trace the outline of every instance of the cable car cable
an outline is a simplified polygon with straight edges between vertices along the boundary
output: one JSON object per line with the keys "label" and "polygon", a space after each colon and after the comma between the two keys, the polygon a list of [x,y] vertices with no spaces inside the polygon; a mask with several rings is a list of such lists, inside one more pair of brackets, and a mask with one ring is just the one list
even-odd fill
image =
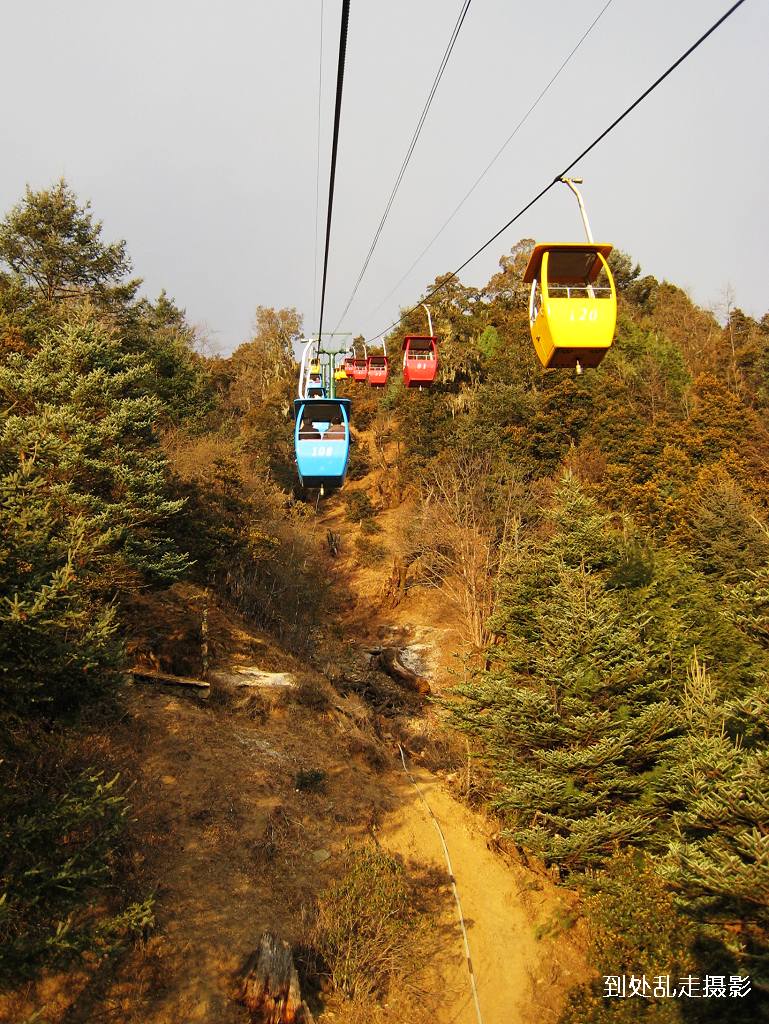
{"label": "cable car cable", "polygon": [[740,7],[747,1],[738,0],[708,29],[629,106],[575,158],[523,207],[455,270],[446,276],[444,280],[429,291],[424,299],[412,306],[395,321],[378,334],[368,339],[369,345],[394,328],[419,307],[423,301],[427,301],[444,288],[452,280],[471,262],[495,241],[505,231],[522,216],[567,175],[570,170],[602,141],[665,80]]}
{"label": "cable car cable", "polygon": [[318,338],[321,339],[325,300],[330,238],[331,231],[336,165],[338,148],[339,123],[340,121],[346,50],[350,4],[350,0],[343,0],[341,18],[340,37],[332,146],[326,233]]}
{"label": "cable car cable", "polygon": [[351,294],[335,328],[337,330],[349,309],[359,288],[373,254],[417,143],[439,84],[446,68],[469,8],[471,0],[464,0],[461,10],[424,106],[384,211]]}
{"label": "cable car cable", "polygon": [[440,228],[404,274],[382,301],[372,312],[367,319],[373,317],[411,273],[445,230],[479,185],[536,108],[580,48],[602,16],[615,0],[608,0],[584,32],[576,44],[540,93],[496,153]]}
{"label": "cable car cable", "polygon": [[321,132],[322,98],[323,39],[324,0],[321,0],[320,9],[320,35],[318,81],[318,103],[317,136],[315,205],[315,232],[314,255],[313,294],[312,315],[315,316],[317,306],[318,262],[319,212],[320,178],[320,154]]}

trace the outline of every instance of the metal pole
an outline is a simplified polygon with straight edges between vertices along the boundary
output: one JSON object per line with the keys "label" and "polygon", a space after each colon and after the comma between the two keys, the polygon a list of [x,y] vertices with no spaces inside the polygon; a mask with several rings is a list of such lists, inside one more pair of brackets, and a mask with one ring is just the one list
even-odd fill
{"label": "metal pole", "polygon": [[306,384],[304,381],[305,373],[305,369],[307,362],[307,356],[310,349],[314,342],[311,338],[305,345],[302,354],[300,368],[298,391],[298,396],[300,399],[306,397]]}
{"label": "metal pole", "polygon": [[569,187],[576,197],[578,202],[582,219],[588,242],[593,245],[594,241],[582,195],[574,183],[582,184],[583,178],[568,178],[562,177],[560,180]]}
{"label": "metal pole", "polygon": [[[582,196],[575,184],[582,184],[583,178],[568,178],[562,177],[560,180],[567,185],[577,198],[582,219],[587,239],[590,244],[594,244],[594,240]],[[594,298],[595,294],[592,285],[587,283],[587,291],[590,298]],[[581,364],[577,359],[576,366],[576,371],[577,375],[581,375],[583,371]]]}
{"label": "metal pole", "polygon": [[433,330],[431,316],[429,308],[424,302],[422,305],[425,310],[426,310],[428,319],[429,329],[429,333],[432,338],[433,335]]}

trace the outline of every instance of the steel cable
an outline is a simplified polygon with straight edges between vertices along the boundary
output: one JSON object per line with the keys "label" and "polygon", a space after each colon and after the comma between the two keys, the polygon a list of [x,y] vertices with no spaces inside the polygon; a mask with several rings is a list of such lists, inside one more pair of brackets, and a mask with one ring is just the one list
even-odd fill
{"label": "steel cable", "polygon": [[317,305],[318,249],[319,223],[320,170],[321,117],[322,109],[322,81],[324,0],[320,2],[320,36],[318,82],[318,114],[317,137],[316,168],[315,211],[315,231],[312,316],[315,316]]}
{"label": "steel cable", "polygon": [[631,104],[547,185],[539,191],[536,195],[469,257],[452,272],[446,276],[440,284],[431,289],[423,299],[408,309],[395,321],[383,330],[367,340],[369,344],[377,340],[397,326],[409,315],[440,291],[505,231],[522,216],[552,188],[561,181],[575,165],[587,155],[602,141],[666,79],[740,7],[747,1],[738,0],[708,29]]}
{"label": "steel cable", "polygon": [[335,178],[343,87],[350,4],[350,0],[343,0],[341,19],[335,106],[329,190],[323,272],[318,338],[321,339],[325,301],[329,250],[331,231]]}
{"label": "steel cable", "polygon": [[608,0],[550,79],[493,157],[449,216],[404,274],[369,316],[373,317],[411,273],[453,220],[513,139],[518,133],[592,31],[613,0]]}
{"label": "steel cable", "polygon": [[335,328],[336,331],[349,310],[365,274],[375,249],[417,143],[442,76],[446,68],[469,8],[471,0],[464,0],[451,36],[411,140],[384,211],[351,294]]}

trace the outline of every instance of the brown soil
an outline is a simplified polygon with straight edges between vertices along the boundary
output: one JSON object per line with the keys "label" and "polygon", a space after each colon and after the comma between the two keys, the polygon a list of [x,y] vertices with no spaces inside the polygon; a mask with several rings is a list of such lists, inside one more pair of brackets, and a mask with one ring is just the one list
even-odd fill
{"label": "brown soil", "polygon": [[[556,1020],[567,988],[584,977],[584,965],[577,949],[577,935],[559,935],[571,922],[569,893],[560,893],[546,877],[504,859],[491,847],[489,822],[454,799],[438,778],[423,769],[409,769],[440,826],[448,849],[466,925],[480,1008],[485,1024],[530,1024],[534,1017],[545,1024]],[[384,846],[405,857],[445,869],[444,851],[435,824],[415,787],[405,774],[397,781],[398,809],[386,817],[379,837]],[[443,968],[443,984],[447,997],[436,1021],[457,1024],[477,1024],[476,1014],[461,936],[456,930],[453,955]],[[537,937],[547,931],[548,937]]]}
{"label": "brown soil", "polygon": [[[292,696],[280,689],[236,699],[215,683],[210,701],[150,684],[128,684],[124,696],[126,715],[109,739],[139,776],[133,795],[133,869],[142,890],[156,892],[156,929],[119,961],[46,977],[0,1004],[0,1021],[47,1024],[247,1024],[247,1014],[237,1001],[239,970],[267,928],[293,944],[303,943],[315,895],[336,877],[346,848],[374,840],[401,856],[415,873],[431,866],[442,874],[432,964],[413,991],[400,992],[388,1007],[354,1009],[338,997],[310,995],[318,1024],[345,1022],[471,1024],[476,1021],[462,943],[438,832],[400,763],[395,736],[433,735],[439,730],[429,710],[389,725],[357,696],[345,695],[235,616],[215,607],[210,614],[213,661],[233,671],[246,666],[295,674],[305,685]],[[553,1023],[569,987],[586,976],[581,927],[572,927],[571,898],[543,873],[501,854],[490,822],[454,797],[445,780],[421,764],[410,765],[445,834],[463,907],[484,1024]],[[413,589],[397,608],[382,607],[382,597],[402,526],[404,507],[379,514],[376,540],[386,546],[388,557],[365,567],[355,554],[359,527],[346,521],[344,503],[335,498],[321,515],[323,527],[340,533],[343,547],[332,569],[345,579],[349,600],[340,624],[352,643],[345,656],[362,659],[354,650],[388,636],[415,648],[437,691],[447,688],[460,663],[461,637],[455,615],[436,592]],[[195,646],[201,593],[177,587],[161,609],[136,608],[137,620],[153,620],[158,636],[136,648],[137,659],[194,675],[195,659],[161,650],[172,620],[182,647]],[[297,772],[323,771],[325,780],[319,792],[297,791]]]}

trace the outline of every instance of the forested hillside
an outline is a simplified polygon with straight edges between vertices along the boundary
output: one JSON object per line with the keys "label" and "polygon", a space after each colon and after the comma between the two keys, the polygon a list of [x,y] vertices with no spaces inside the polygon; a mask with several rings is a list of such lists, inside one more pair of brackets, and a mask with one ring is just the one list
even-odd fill
{"label": "forested hillside", "polygon": [[[618,249],[609,260],[620,294],[615,344],[600,367],[582,375],[541,369],[531,346],[523,271],[532,242],[518,242],[483,289],[449,279],[430,304],[441,353],[437,386],[408,392],[396,372],[378,397],[347,381],[339,390],[353,399],[351,480],[377,483],[328,497],[364,527],[357,557],[400,578],[399,603],[424,590],[435,592],[461,624],[460,682],[436,687],[445,729],[468,738],[476,769],[467,798],[498,817],[503,837],[578,892],[591,928],[595,983],[574,989],[563,1022],[758,1020],[769,985],[769,313],[759,322],[730,306],[719,320],[673,284],[647,276]],[[2,485],[0,560],[0,817],[0,984],[8,987],[83,958],[115,956],[152,930],[153,900],[131,871],[131,779],[119,774],[99,736],[104,723],[121,717],[123,675],[143,649],[156,600],[181,582],[206,590],[293,653],[312,660],[319,625],[330,631],[345,595],[326,571],[326,533],[316,527],[324,507],[299,491],[293,461],[291,408],[302,319],[295,309],[257,308],[253,336],[228,357],[204,355],[195,330],[171,297],[143,298],[124,243],[108,243],[88,207],[62,182],[45,192],[28,192],[0,225],[0,478]],[[751,998],[603,1000],[605,975],[659,977],[751,977]],[[378,515],[405,508],[409,525],[395,537],[381,532]],[[396,354],[406,333],[424,330],[419,309],[386,340]],[[183,674],[195,668],[178,648],[162,668]]]}
{"label": "forested hillside", "polygon": [[[520,243],[483,292],[450,283],[440,309],[445,385],[425,402],[392,402],[408,469],[420,486],[428,546],[412,546],[424,573],[449,562],[458,572],[469,640],[477,644],[487,666],[459,688],[460,699],[450,707],[454,725],[472,737],[491,777],[487,797],[516,843],[537,853],[571,884],[586,885],[591,909],[606,930],[596,939],[595,962],[604,975],[752,974],[755,984],[765,983],[767,945],[767,642],[769,638],[768,397],[769,316],[758,323],[733,308],[724,327],[674,286],[642,275],[621,252],[611,256],[622,299],[615,345],[599,371],[582,376],[538,370],[530,345],[521,273],[529,243]],[[622,1004],[596,1008],[587,993],[577,996],[569,1020],[616,1019]],[[709,1011],[668,1007],[666,1020]]]}

